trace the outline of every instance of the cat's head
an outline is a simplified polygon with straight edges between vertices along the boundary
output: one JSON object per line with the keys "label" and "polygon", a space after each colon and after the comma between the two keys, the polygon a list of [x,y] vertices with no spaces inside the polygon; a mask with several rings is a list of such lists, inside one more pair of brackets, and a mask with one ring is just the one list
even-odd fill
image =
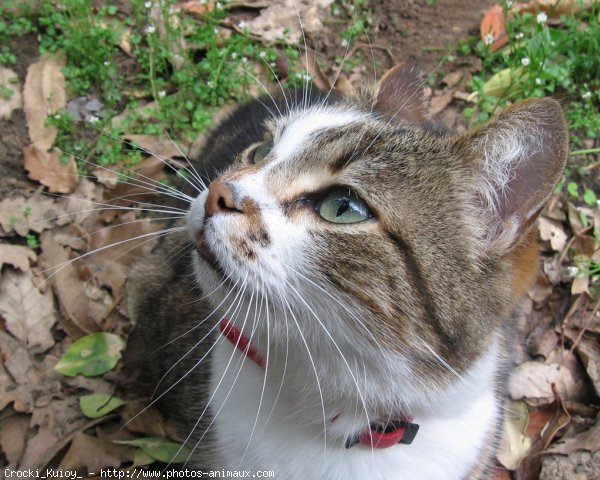
{"label": "cat's head", "polygon": [[189,233],[197,244],[196,273],[206,295],[246,330],[264,332],[267,327],[256,311],[269,312],[272,341],[296,342],[309,351],[338,350],[368,365],[387,352],[407,362],[411,376],[427,377],[431,385],[444,386],[454,375],[467,371],[481,355],[530,282],[536,266],[535,242],[530,227],[561,176],[567,155],[568,136],[561,108],[554,100],[532,100],[514,105],[489,123],[456,137],[434,131],[425,119],[421,81],[413,68],[399,66],[386,73],[369,98],[307,103],[266,121],[264,139],[244,150],[230,169],[218,177],[195,201],[189,215]]}

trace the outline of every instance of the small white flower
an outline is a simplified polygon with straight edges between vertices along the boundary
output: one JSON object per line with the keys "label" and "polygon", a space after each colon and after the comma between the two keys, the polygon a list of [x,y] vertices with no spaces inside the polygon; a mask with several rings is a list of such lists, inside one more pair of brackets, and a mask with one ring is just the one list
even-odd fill
{"label": "small white flower", "polygon": [[347,47],[349,44],[348,40],[346,39],[342,39],[341,44],[342,47]]}
{"label": "small white flower", "polygon": [[575,266],[568,266],[566,269],[569,277],[572,278],[576,276],[579,272],[579,268]]}
{"label": "small white flower", "polygon": [[216,5],[216,9],[220,10],[223,9],[223,4],[221,2],[217,2]]}
{"label": "small white flower", "polygon": [[209,82],[208,80],[206,84],[209,88],[213,88],[214,87],[214,83],[213,82],[209,80]]}
{"label": "small white flower", "polygon": [[160,90],[157,94],[159,98],[164,98],[166,95],[166,91],[164,90]]}
{"label": "small white flower", "polygon": [[98,122],[99,122],[100,119],[96,116],[94,115],[90,115],[88,118],[88,122],[94,124]]}
{"label": "small white flower", "polygon": [[515,36],[516,39],[520,39],[524,38],[524,33],[522,32],[518,32]]}
{"label": "small white flower", "polygon": [[514,3],[510,0],[507,0],[506,2],[506,6],[507,8],[511,8],[513,4]]}
{"label": "small white flower", "polygon": [[489,33],[485,35],[483,40],[485,45],[490,45],[494,42],[495,36],[491,33]]}
{"label": "small white flower", "polygon": [[340,14],[340,10],[336,5],[332,10],[332,15],[337,16],[341,15]]}
{"label": "small white flower", "polygon": [[156,31],[156,27],[153,25],[151,24],[147,26],[144,31],[148,34],[152,34]]}
{"label": "small white flower", "polygon": [[244,56],[241,58],[242,62],[246,63],[248,60],[249,59],[245,56]]}
{"label": "small white flower", "polygon": [[583,93],[582,96],[583,99],[587,99],[591,98],[592,94],[592,92],[591,91],[587,91]]}
{"label": "small white flower", "polygon": [[208,2],[208,0],[200,0],[200,4],[202,5],[206,5]]}
{"label": "small white flower", "polygon": [[526,66],[530,65],[531,62],[529,58],[527,57],[523,57],[521,60],[521,64],[524,66]]}
{"label": "small white flower", "polygon": [[238,28],[242,30],[246,29],[248,25],[247,22],[243,21],[240,21],[238,24]]}
{"label": "small white flower", "polygon": [[144,7],[148,9],[150,9],[152,7],[152,3],[151,1],[147,1],[144,3]]}
{"label": "small white flower", "polygon": [[266,53],[265,51],[261,51],[259,54],[259,56],[262,60],[263,59],[266,57]]}
{"label": "small white flower", "polygon": [[541,12],[537,14],[536,21],[541,24],[545,23],[547,20],[547,15],[545,12]]}
{"label": "small white flower", "polygon": [[231,58],[235,60],[235,58],[236,60],[238,56],[237,52],[232,52],[231,54]]}
{"label": "small white flower", "polygon": [[107,67],[110,65],[110,62],[108,61],[104,61],[103,64],[106,68]]}
{"label": "small white flower", "polygon": [[536,85],[541,85],[543,83],[542,80],[543,79],[537,78],[535,80]]}
{"label": "small white flower", "polygon": [[60,113],[56,113],[53,117],[54,119],[59,120],[61,117]]}

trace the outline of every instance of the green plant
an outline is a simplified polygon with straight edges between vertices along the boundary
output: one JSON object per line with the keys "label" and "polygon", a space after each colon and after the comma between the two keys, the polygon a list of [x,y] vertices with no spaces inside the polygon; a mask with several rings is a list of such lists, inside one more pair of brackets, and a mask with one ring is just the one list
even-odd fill
{"label": "green plant", "polygon": [[510,11],[505,3],[506,28],[510,44],[496,52],[492,52],[484,41],[479,41],[474,50],[484,60],[481,74],[475,75],[470,83],[477,108],[466,109],[465,115],[470,117],[475,113],[474,121],[484,121],[498,108],[521,98],[561,95],[570,99],[567,114],[573,142],[577,144],[583,137],[595,137],[600,127],[600,27],[599,22],[600,4],[594,2],[590,9],[571,15],[561,15],[559,25],[548,25],[546,13],[521,13]]}

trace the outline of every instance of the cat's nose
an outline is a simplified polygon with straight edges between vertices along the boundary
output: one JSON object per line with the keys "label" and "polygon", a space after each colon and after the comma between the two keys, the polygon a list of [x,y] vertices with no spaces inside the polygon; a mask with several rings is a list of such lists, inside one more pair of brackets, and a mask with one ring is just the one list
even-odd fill
{"label": "cat's nose", "polygon": [[217,179],[212,181],[209,186],[207,199],[205,205],[205,211],[207,216],[211,216],[220,213],[231,213],[240,211],[235,205],[232,191],[227,184],[222,182]]}

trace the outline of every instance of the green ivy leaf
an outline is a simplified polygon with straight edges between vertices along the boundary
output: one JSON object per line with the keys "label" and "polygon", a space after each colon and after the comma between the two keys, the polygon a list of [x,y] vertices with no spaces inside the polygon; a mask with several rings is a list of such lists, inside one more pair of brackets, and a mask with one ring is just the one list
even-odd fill
{"label": "green ivy leaf", "polygon": [[88,395],[82,395],[79,402],[82,413],[89,418],[100,418],[126,403],[123,399],[107,394],[90,394]]}
{"label": "green ivy leaf", "polygon": [[94,376],[101,375],[111,370],[117,363],[121,357],[121,352],[125,346],[125,341],[117,335],[109,333],[95,333],[83,337],[72,344],[63,355],[54,370],[64,375],[73,377],[79,374],[89,377]]}
{"label": "green ivy leaf", "polygon": [[143,452],[158,461],[165,463],[182,463],[186,461],[191,453],[189,449],[162,437],[148,437],[139,439],[116,441],[113,443],[129,445],[141,448]]}
{"label": "green ivy leaf", "polygon": [[579,195],[577,183],[573,182],[569,182],[567,185],[567,190],[570,195],[574,197],[576,197]]}
{"label": "green ivy leaf", "polygon": [[583,199],[585,203],[591,206],[595,206],[597,202],[597,197],[593,190],[589,189],[585,189],[583,196]]}

